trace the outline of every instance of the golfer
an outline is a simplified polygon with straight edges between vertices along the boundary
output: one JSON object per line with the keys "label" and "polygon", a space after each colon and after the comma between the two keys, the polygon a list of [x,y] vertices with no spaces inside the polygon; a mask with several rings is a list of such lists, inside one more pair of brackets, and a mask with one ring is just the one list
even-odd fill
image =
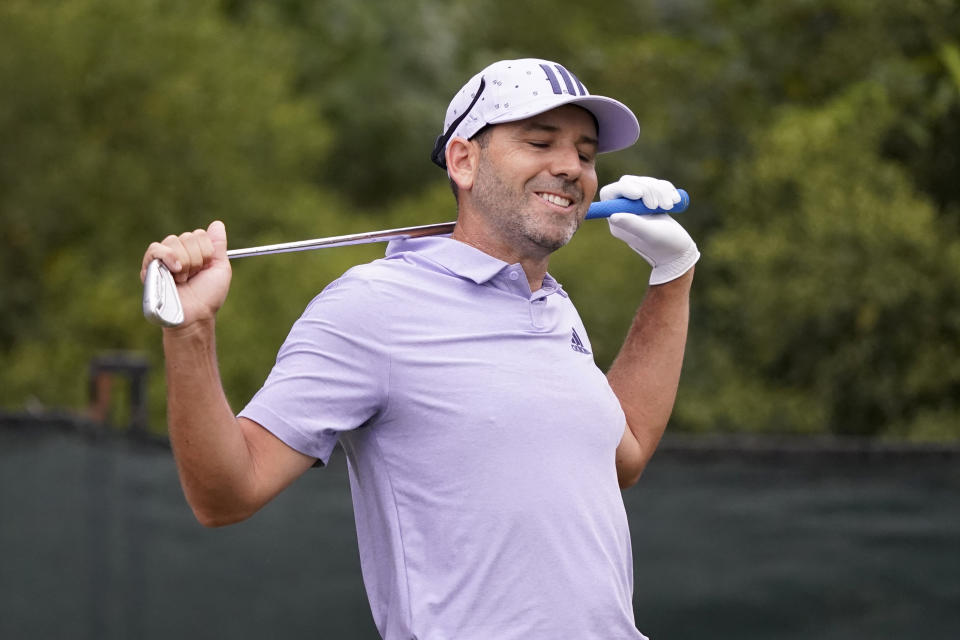
{"label": "golfer", "polygon": [[[589,336],[567,292],[547,271],[550,255],[571,240],[597,191],[596,156],[633,145],[640,134],[636,116],[619,101],[590,94],[573,72],[549,60],[523,59],[494,62],[471,79],[451,101],[432,159],[447,171],[457,202],[457,224],[451,236],[393,241],[382,259],[350,269],[315,298],[293,326],[263,387],[236,417],[224,396],[215,353],[215,320],[232,278],[223,223],[149,245],[143,265],[158,257],[175,275],[184,310],[184,324],[163,331],[169,398],[169,430],[184,492],[199,521],[213,527],[245,520],[312,466],[325,464],[339,441],[348,460],[363,578],[376,625],[385,640],[644,639],[633,619],[631,545],[621,489],[636,482],[659,442],[674,404],[686,337],[692,272],[700,253],[689,235],[669,216],[612,215],[609,229],[652,265],[649,286],[619,354],[606,376],[595,365]],[[641,198],[648,207],[670,207],[681,199],[670,182],[628,175],[599,191],[601,199]]]}

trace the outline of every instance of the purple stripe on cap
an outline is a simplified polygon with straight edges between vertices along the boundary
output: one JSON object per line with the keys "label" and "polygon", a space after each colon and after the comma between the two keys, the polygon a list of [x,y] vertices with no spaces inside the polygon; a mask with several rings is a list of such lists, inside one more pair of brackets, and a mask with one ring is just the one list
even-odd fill
{"label": "purple stripe on cap", "polygon": [[579,90],[579,94],[583,96],[589,95],[585,87],[581,82],[575,75],[571,73],[572,78],[576,83]]}
{"label": "purple stripe on cap", "polygon": [[573,95],[577,95],[577,92],[572,81],[569,73],[562,65],[556,64],[557,69],[563,79],[567,89],[568,93]]}
{"label": "purple stripe on cap", "polygon": [[547,78],[550,83],[553,90],[554,94],[561,94],[562,90],[556,77],[556,76],[550,66],[546,64],[540,64],[539,66],[543,69],[546,74]]}

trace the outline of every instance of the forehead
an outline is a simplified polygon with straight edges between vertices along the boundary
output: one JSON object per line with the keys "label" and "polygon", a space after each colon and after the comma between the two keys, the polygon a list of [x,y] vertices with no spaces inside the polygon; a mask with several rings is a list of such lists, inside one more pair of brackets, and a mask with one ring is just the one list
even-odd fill
{"label": "forehead", "polygon": [[495,128],[511,129],[515,131],[541,131],[572,135],[579,140],[596,144],[598,133],[597,122],[592,113],[582,107],[575,105],[563,105],[561,106],[525,119],[499,125]]}

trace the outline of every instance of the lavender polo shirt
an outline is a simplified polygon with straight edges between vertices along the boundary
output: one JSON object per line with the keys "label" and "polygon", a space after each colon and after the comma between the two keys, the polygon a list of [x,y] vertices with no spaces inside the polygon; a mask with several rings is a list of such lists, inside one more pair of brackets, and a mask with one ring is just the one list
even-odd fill
{"label": "lavender polo shirt", "polygon": [[615,450],[625,429],[625,417],[602,372],[595,365],[586,332],[576,310],[557,282],[548,275],[541,290],[531,293],[523,271],[456,240],[435,237],[391,242],[385,258],[351,269],[316,297],[293,327],[266,382],[241,414],[259,423],[295,449],[326,462],[338,440],[347,456],[364,581],[377,627],[386,640],[642,639],[632,613],[632,561],[628,525],[615,470]]}

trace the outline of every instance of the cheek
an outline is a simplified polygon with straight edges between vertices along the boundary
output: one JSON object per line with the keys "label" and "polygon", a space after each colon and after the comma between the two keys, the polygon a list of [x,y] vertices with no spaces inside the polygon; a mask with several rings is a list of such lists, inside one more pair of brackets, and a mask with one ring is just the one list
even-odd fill
{"label": "cheek", "polygon": [[496,160],[494,164],[495,169],[506,183],[524,183],[538,174],[541,167],[528,155],[512,148],[501,151],[495,156]]}
{"label": "cheek", "polygon": [[584,199],[589,202],[593,200],[598,188],[598,179],[595,167],[591,167],[589,170],[585,170],[581,178],[583,193],[584,191]]}
{"label": "cheek", "polygon": [[531,179],[545,172],[544,164],[542,160],[527,154],[513,154],[508,172],[509,174],[516,178],[520,178]]}

